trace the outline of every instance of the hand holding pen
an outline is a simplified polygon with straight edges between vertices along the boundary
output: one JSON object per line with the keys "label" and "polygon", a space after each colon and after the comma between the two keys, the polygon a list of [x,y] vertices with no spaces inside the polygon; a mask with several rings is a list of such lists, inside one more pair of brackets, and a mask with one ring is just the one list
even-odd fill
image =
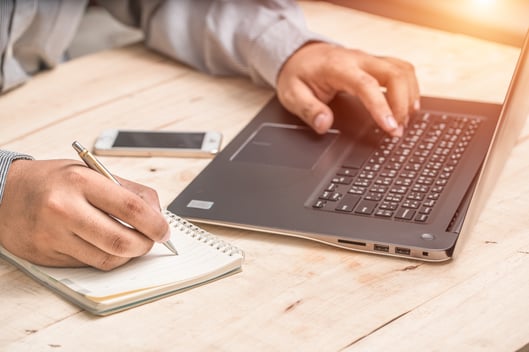
{"label": "hand holding pen", "polygon": [[[71,146],[76,150],[80,157],[85,163],[88,167],[108,178],[118,185],[122,185],[108,170],[100,161],[78,142],[74,141]],[[169,239],[162,243],[173,253],[177,255],[178,254],[176,249]],[[116,220],[126,226],[133,228],[130,225],[116,218]]]}

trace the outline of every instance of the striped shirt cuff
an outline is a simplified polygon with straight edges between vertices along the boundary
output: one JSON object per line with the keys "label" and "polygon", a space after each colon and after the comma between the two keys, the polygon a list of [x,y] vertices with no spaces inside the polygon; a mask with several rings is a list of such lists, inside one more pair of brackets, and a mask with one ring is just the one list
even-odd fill
{"label": "striped shirt cuff", "polygon": [[27,160],[33,159],[31,156],[24,154],[12,152],[4,150],[0,150],[0,205],[2,200],[8,172],[11,164],[14,160],[21,159],[29,159]]}

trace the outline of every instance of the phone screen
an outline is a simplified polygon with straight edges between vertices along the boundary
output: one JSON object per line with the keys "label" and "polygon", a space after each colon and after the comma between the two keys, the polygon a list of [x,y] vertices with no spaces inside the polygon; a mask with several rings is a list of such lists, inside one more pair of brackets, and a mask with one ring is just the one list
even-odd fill
{"label": "phone screen", "polygon": [[117,136],[112,147],[123,147],[146,148],[163,148],[186,149],[200,149],[202,145],[205,135],[203,132],[191,133],[177,133],[155,132],[148,132],[120,131]]}

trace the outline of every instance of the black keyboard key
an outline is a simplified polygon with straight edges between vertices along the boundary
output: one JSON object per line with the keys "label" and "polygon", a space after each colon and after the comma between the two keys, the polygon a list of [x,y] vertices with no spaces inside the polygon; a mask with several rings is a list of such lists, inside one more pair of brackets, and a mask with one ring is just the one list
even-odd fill
{"label": "black keyboard key", "polygon": [[418,201],[422,201],[425,197],[425,193],[421,192],[415,192],[412,191],[407,195],[406,199]]}
{"label": "black keyboard key", "polygon": [[419,213],[427,215],[431,213],[432,207],[424,206],[420,209]]}
{"label": "black keyboard key", "polygon": [[354,208],[360,199],[361,198],[359,195],[347,194],[346,193],[336,208],[337,211],[348,212],[352,212]]}
{"label": "black keyboard key", "polygon": [[428,218],[428,215],[424,214],[418,214],[416,218],[415,219],[416,222],[426,222]]}
{"label": "black keyboard key", "polygon": [[347,185],[352,183],[353,177],[345,176],[338,176],[334,178],[333,177],[332,183],[339,184],[343,184]]}
{"label": "black keyboard key", "polygon": [[383,217],[387,217],[388,218],[393,216],[393,211],[381,209],[379,209],[375,212],[375,216]]}
{"label": "black keyboard key", "polygon": [[398,202],[402,201],[403,198],[402,195],[391,193],[385,197],[385,199],[386,201],[391,202]]}
{"label": "black keyboard key", "polygon": [[313,208],[317,208],[319,209],[323,208],[326,204],[326,202],[325,201],[320,199],[321,200],[317,200],[316,203],[313,204]]}
{"label": "black keyboard key", "polygon": [[365,193],[366,188],[365,187],[357,186],[352,186],[348,192],[348,193],[353,194],[361,195]]}
{"label": "black keyboard key", "polygon": [[426,201],[423,204],[424,206],[429,207],[433,207],[435,204],[435,200],[432,200],[430,199]]}
{"label": "black keyboard key", "polygon": [[333,201],[337,201],[340,200],[342,195],[340,193],[336,192],[334,193],[333,193],[329,199],[329,200]]}
{"label": "black keyboard key", "polygon": [[378,130],[372,130],[362,137],[362,141],[355,144],[350,155],[346,158],[331,180],[330,184],[313,203],[314,208],[330,211],[338,211],[423,223],[428,220],[434,206],[440,198],[454,171],[464,154],[479,125],[479,119],[462,116],[450,116],[446,114],[420,113],[413,116],[402,138],[389,137]]}
{"label": "black keyboard key", "polygon": [[364,199],[374,201],[378,201],[382,200],[382,194],[380,193],[376,193],[370,192],[365,195]]}
{"label": "black keyboard key", "polygon": [[346,168],[341,168],[337,173],[337,175],[342,176],[348,176],[352,177],[356,175],[358,171],[358,169]]}
{"label": "black keyboard key", "polygon": [[414,209],[418,209],[420,205],[420,202],[415,200],[411,200],[407,199],[402,203],[402,207],[407,208]]}
{"label": "black keyboard key", "polygon": [[331,183],[325,190],[329,192],[334,192],[336,190],[337,186],[336,184]]}
{"label": "black keyboard key", "polygon": [[322,200],[329,200],[331,198],[332,194],[332,192],[326,191],[325,191],[318,197]]}
{"label": "black keyboard key", "polygon": [[362,200],[358,205],[355,210],[355,213],[367,215],[371,215],[373,212],[377,204],[377,202],[366,200]]}
{"label": "black keyboard key", "polygon": [[364,187],[368,187],[370,185],[371,181],[368,179],[364,179],[358,178],[354,183],[355,186]]}
{"label": "black keyboard key", "polygon": [[409,220],[413,219],[415,212],[416,211],[408,208],[399,208],[396,213],[394,217],[398,219]]}
{"label": "black keyboard key", "polygon": [[385,210],[396,210],[398,206],[398,202],[384,201],[380,204],[379,208]]}

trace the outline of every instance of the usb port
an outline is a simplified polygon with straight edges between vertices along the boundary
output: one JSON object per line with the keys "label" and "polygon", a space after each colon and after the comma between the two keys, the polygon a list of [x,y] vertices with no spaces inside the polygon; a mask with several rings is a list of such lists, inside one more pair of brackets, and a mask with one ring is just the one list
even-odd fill
{"label": "usb port", "polygon": [[397,247],[395,249],[395,253],[397,254],[406,255],[410,255],[411,251],[409,248],[405,248]]}
{"label": "usb port", "polygon": [[385,252],[389,252],[389,246],[385,245],[378,244],[374,244],[374,250],[377,251]]}

